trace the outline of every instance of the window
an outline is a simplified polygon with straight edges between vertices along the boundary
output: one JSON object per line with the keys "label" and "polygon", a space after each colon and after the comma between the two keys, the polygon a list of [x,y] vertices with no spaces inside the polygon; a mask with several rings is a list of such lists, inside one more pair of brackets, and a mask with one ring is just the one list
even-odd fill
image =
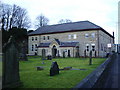
{"label": "window", "polygon": [[89,44],[86,44],[86,51],[89,51]]}
{"label": "window", "polygon": [[77,35],[75,33],[73,36],[73,39],[77,39]]}
{"label": "window", "polygon": [[89,34],[85,34],[85,37],[88,38],[89,36]]}
{"label": "window", "polygon": [[101,44],[101,51],[103,51],[103,44]]}
{"label": "window", "polygon": [[91,36],[93,38],[95,38],[95,33],[92,33]]}
{"label": "window", "polygon": [[92,51],[95,51],[95,46],[92,46]]}
{"label": "window", "polygon": [[32,37],[32,41],[34,41],[34,37]]}
{"label": "window", "polygon": [[37,41],[37,37],[35,37],[36,42]]}
{"label": "window", "polygon": [[89,46],[87,46],[87,51],[89,51]]}
{"label": "window", "polygon": [[37,51],[37,44],[35,44],[35,51]]}
{"label": "window", "polygon": [[92,48],[92,51],[95,51],[95,44],[91,44]]}
{"label": "window", "polygon": [[37,48],[37,44],[35,44],[36,49]]}
{"label": "window", "polygon": [[43,36],[43,40],[45,40],[45,36]]}
{"label": "window", "polygon": [[68,35],[68,39],[71,39],[71,35]]}
{"label": "window", "polygon": [[48,41],[50,38],[50,36],[47,36]]}
{"label": "window", "polygon": [[32,45],[32,51],[34,51],[34,45]]}

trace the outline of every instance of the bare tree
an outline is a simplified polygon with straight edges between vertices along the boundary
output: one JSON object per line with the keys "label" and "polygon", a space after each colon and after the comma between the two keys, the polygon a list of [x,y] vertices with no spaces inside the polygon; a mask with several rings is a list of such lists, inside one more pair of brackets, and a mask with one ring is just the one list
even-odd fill
{"label": "bare tree", "polygon": [[41,14],[36,18],[36,22],[34,23],[36,23],[35,27],[37,28],[42,27],[48,25],[49,19],[43,15]]}
{"label": "bare tree", "polygon": [[0,11],[1,15],[0,16],[1,18],[2,30],[7,30],[8,28],[9,22],[9,18],[11,14],[11,6],[7,4],[2,4],[0,5],[1,9],[1,13]]}
{"label": "bare tree", "polygon": [[60,24],[67,23],[73,22],[69,19],[61,19],[58,23]]}
{"label": "bare tree", "polygon": [[10,23],[10,29],[13,25],[14,27],[23,28],[29,28],[30,26],[30,20],[27,15],[27,10],[23,8],[19,7],[21,6],[13,5],[12,18],[11,16]]}
{"label": "bare tree", "polygon": [[2,7],[1,13],[2,13],[0,17],[1,17],[1,20],[2,30],[7,30],[13,28],[11,27],[25,28],[26,28],[26,29],[30,27],[30,20],[27,15],[27,10],[23,8],[19,7],[21,6],[13,5],[13,6],[6,4],[1,4],[0,7]]}

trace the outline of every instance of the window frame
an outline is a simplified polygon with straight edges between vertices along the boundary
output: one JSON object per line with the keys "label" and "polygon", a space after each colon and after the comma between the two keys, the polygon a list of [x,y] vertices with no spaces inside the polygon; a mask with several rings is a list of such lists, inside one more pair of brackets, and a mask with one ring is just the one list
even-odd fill
{"label": "window frame", "polygon": [[43,40],[45,40],[45,36],[43,36]]}
{"label": "window frame", "polygon": [[34,41],[34,37],[32,37],[32,41]]}
{"label": "window frame", "polygon": [[72,35],[68,35],[68,39],[72,39]]}
{"label": "window frame", "polygon": [[47,40],[50,40],[50,36],[47,36]]}
{"label": "window frame", "polygon": [[73,39],[77,39],[77,34],[73,34]]}
{"label": "window frame", "polygon": [[88,38],[89,36],[89,34],[87,32],[85,35],[85,38]]}

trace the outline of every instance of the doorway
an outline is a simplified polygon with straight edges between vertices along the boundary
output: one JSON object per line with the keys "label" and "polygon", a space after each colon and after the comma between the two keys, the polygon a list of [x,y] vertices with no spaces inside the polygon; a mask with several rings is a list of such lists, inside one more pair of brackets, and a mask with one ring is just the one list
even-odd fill
{"label": "doorway", "polygon": [[57,54],[57,49],[55,45],[52,47],[52,57],[55,58]]}

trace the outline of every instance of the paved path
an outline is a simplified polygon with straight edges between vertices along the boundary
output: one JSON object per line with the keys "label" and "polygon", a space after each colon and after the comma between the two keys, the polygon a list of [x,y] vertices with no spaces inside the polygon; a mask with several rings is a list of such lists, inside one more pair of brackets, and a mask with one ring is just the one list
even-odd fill
{"label": "paved path", "polygon": [[110,70],[109,71],[108,77],[107,77],[103,86],[103,88],[120,88],[120,54],[117,54],[117,56],[112,65],[111,66]]}

